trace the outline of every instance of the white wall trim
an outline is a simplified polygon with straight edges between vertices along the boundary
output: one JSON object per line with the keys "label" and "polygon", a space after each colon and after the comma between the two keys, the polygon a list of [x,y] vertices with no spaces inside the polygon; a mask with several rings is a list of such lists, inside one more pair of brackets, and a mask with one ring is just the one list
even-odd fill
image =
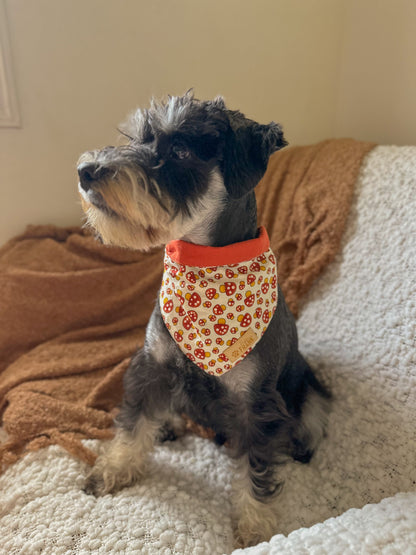
{"label": "white wall trim", "polygon": [[8,32],[7,15],[4,0],[0,0],[0,127],[20,127],[21,123],[14,78],[13,76],[11,52]]}

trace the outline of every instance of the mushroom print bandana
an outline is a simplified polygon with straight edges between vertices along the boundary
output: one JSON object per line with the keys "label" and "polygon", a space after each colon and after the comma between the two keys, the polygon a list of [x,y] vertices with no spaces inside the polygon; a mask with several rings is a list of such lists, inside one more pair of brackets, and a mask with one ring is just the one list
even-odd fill
{"label": "mushroom print bandana", "polygon": [[162,317],[169,332],[184,354],[201,369],[212,375],[222,375],[243,360],[260,340],[272,318],[277,306],[277,276],[275,256],[270,248],[269,240],[265,227],[260,227],[258,238],[222,247],[201,246],[179,240],[166,245],[163,278],[159,298]]}

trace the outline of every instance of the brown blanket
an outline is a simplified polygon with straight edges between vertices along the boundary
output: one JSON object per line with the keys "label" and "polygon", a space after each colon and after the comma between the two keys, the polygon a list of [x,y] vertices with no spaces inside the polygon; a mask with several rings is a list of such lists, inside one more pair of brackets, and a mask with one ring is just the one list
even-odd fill
{"label": "brown blanket", "polygon": [[[110,438],[112,419],[122,394],[122,376],[132,354],[143,342],[146,324],[156,299],[162,271],[162,249],[146,254],[101,245],[82,229],[62,229],[50,226],[29,226],[24,234],[11,240],[0,251],[0,414],[8,439],[0,448],[0,470],[16,460],[25,452],[56,443],[90,464],[96,456],[80,443],[82,438]],[[272,156],[267,172],[257,190],[260,223],[268,229],[273,250],[278,253],[279,280],[289,306],[297,315],[299,301],[315,279],[336,254],[348,214],[355,181],[363,158],[373,145],[349,140],[332,140],[312,146],[287,148]]]}

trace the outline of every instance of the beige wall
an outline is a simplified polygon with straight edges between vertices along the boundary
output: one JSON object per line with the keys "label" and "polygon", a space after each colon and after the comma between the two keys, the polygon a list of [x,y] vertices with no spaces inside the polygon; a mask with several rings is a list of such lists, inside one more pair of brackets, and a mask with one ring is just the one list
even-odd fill
{"label": "beige wall", "polygon": [[[415,41],[408,15],[415,15],[411,0],[278,0],[5,0],[22,124],[22,129],[0,129],[0,242],[21,231],[27,223],[79,224],[80,216],[76,188],[75,162],[83,150],[114,143],[117,125],[134,106],[146,104],[150,96],[168,93],[178,94],[193,86],[198,97],[207,98],[223,93],[231,108],[239,108],[249,116],[263,122],[274,120],[281,122],[291,143],[309,143],[333,136],[347,135],[389,142],[416,142],[409,125],[416,117],[414,101],[415,73],[408,74],[414,63]],[[383,42],[383,32],[392,18],[398,25],[389,30],[393,45],[391,52]],[[394,74],[396,82],[379,89],[384,70]],[[411,101],[401,82],[414,91]],[[383,53],[385,62],[375,57],[379,47]],[[400,4],[400,17],[392,8]],[[373,11],[380,14],[374,23]],[[395,133],[388,135],[394,122]],[[400,22],[407,26],[404,34]],[[400,54],[400,70],[396,58]]]}
{"label": "beige wall", "polygon": [[388,144],[416,144],[416,0],[348,0],[345,18],[345,27],[342,53],[339,63],[340,71],[334,132],[335,136],[348,136]]}

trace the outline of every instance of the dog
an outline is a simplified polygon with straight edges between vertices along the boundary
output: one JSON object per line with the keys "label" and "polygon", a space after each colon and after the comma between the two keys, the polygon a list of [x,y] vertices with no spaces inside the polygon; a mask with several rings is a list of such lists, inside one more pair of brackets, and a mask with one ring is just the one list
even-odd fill
{"label": "dog", "polygon": [[79,191],[87,222],[105,244],[143,250],[166,244],[162,286],[147,328],[144,346],[133,357],[124,377],[124,395],[116,423],[116,434],[98,458],[85,483],[85,492],[100,496],[133,484],[146,472],[146,459],[157,441],[183,434],[183,413],[197,423],[215,431],[217,444],[226,443],[235,464],[232,500],[236,545],[245,546],[269,539],[279,529],[273,501],[281,486],[276,476],[276,467],[289,457],[307,463],[325,433],[330,397],[298,350],[296,325],[277,282],[276,261],[270,249],[266,230],[258,227],[254,188],[265,173],[270,155],[286,145],[281,127],[273,122],[265,126],[246,118],[241,112],[227,109],[222,96],[206,102],[197,100],[189,90],[185,95],[153,101],[148,109],[139,109],[131,115],[121,131],[126,143],[84,153],[78,163]]}

